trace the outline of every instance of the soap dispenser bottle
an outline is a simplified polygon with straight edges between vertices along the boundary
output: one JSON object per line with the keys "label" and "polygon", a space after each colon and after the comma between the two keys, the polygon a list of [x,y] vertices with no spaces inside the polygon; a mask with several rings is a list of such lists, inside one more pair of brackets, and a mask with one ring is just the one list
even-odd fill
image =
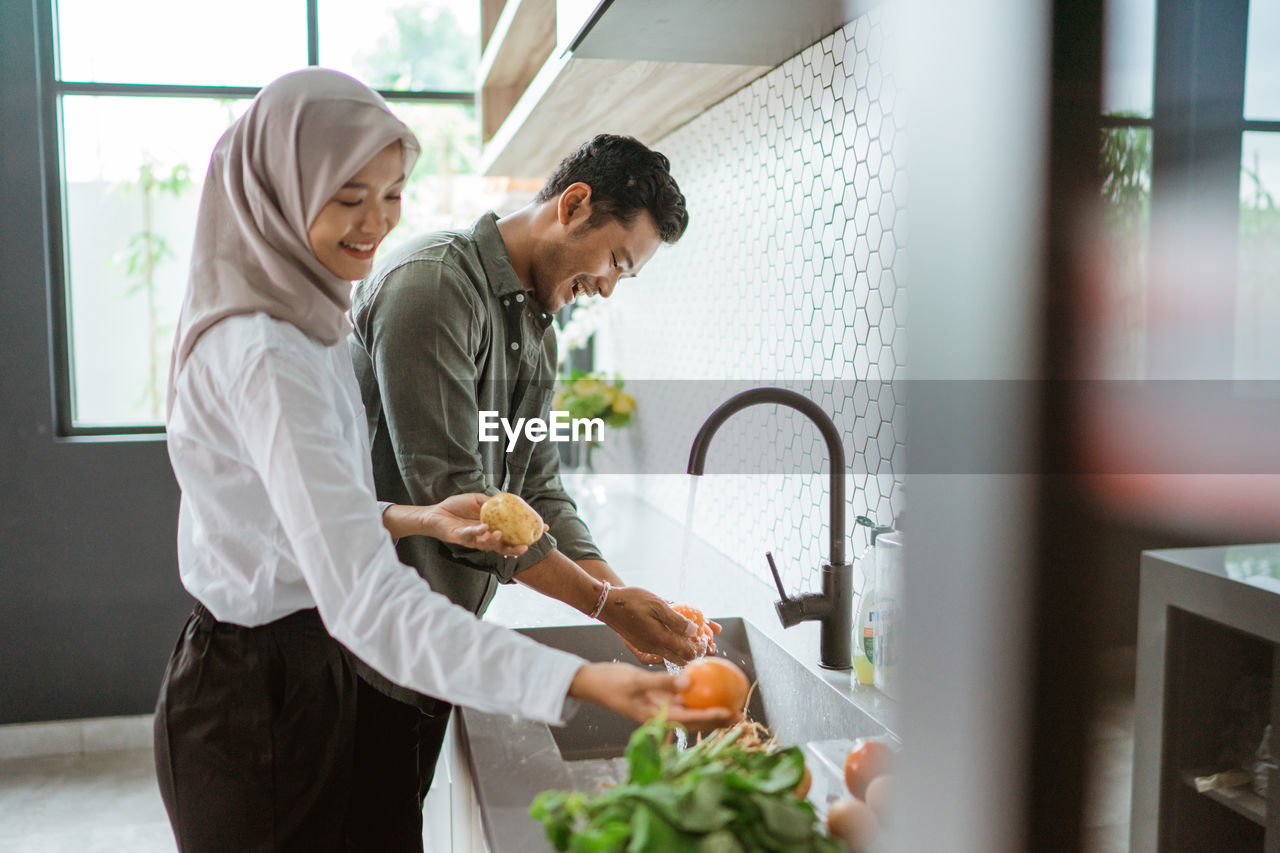
{"label": "soap dispenser bottle", "polygon": [[857,611],[853,623],[852,652],[852,663],[857,680],[863,684],[870,685],[874,683],[875,603],[875,542],[879,535],[893,531],[893,526],[877,526],[871,518],[865,515],[856,517],[856,523],[871,529],[870,543],[857,560],[862,576],[862,584]]}

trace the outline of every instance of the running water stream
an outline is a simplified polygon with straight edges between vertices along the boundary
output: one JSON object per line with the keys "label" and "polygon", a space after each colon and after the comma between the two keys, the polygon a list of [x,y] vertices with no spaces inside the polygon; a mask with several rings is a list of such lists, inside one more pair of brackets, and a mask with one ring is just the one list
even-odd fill
{"label": "running water stream", "polygon": [[687,592],[688,584],[687,579],[689,556],[693,534],[694,514],[698,487],[701,477],[691,475],[684,522],[682,548],[678,571],[678,601],[687,602]]}
{"label": "running water stream", "polygon": [[[681,728],[677,727],[675,730],[675,744],[678,750],[682,750],[686,749],[688,745],[686,732]],[[682,671],[682,667],[668,660],[664,660],[665,667],[670,674],[678,674]]]}
{"label": "running water stream", "polygon": [[[698,485],[701,478],[691,474],[685,516],[680,560],[678,566],[677,601],[687,603],[687,573],[689,569],[689,556],[693,534],[694,515]],[[682,729],[676,729],[676,745],[681,751],[687,747],[687,735]],[[667,671],[672,674],[679,674],[683,668],[670,661],[664,661]]]}

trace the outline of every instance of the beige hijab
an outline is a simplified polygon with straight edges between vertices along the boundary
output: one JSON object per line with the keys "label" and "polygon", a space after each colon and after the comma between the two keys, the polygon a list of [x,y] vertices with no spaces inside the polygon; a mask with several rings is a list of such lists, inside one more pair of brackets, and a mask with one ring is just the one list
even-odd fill
{"label": "beige hijab", "polygon": [[244,115],[227,130],[214,149],[201,196],[187,290],[179,319],[170,368],[168,403],[171,412],[176,380],[201,333],[228,316],[261,312],[292,324],[327,345],[336,345],[348,333],[351,284],[328,271],[312,252],[307,235],[310,225],[333,194],[383,148],[397,140],[401,141],[406,175],[411,171],[420,150],[414,134],[391,113],[381,96],[352,78],[331,70],[311,68],[285,75],[262,89]]}

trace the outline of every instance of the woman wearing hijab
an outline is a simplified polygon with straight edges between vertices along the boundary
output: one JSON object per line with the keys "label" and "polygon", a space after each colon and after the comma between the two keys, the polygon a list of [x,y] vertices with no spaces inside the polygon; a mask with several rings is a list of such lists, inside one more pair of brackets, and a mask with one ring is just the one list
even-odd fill
{"label": "woman wearing hijab", "polygon": [[[359,838],[346,840],[358,678],[344,648],[399,685],[474,708],[560,724],[568,696],[596,702],[634,719],[645,719],[678,694],[680,679],[622,664],[593,664],[481,621],[434,592],[396,557],[390,536],[427,535],[460,545],[517,554],[477,520],[480,495],[459,495],[431,507],[380,506],[374,498],[365,416],[345,346],[351,281],[368,274],[377,245],[399,219],[399,193],[419,151],[416,140],[376,93],[337,72],[308,68],[266,86],[214,149],[200,204],[189,282],[177,329],[169,388],[168,449],[182,495],[177,539],[182,584],[198,600],[169,661],[156,710],[156,762],[161,791],[181,851],[362,850]],[[727,722],[728,710],[692,711],[675,704],[670,718],[698,725]]]}

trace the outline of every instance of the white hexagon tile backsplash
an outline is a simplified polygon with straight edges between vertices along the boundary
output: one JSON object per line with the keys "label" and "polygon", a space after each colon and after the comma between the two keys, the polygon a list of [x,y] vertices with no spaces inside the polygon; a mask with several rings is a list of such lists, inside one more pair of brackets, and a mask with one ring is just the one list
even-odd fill
{"label": "white hexagon tile backsplash", "polygon": [[[661,249],[639,278],[617,288],[597,341],[597,366],[626,377],[640,404],[633,425],[605,455],[603,469],[642,474],[635,479],[644,497],[684,522],[691,479],[683,471],[694,432],[715,405],[746,386],[781,383],[808,395],[832,415],[842,434],[851,472],[846,480],[848,555],[855,558],[868,543],[864,528],[854,526],[854,515],[866,513],[885,524],[903,512],[903,394],[891,384],[905,379],[905,182],[901,157],[903,129],[884,25],[874,10],[797,55],[653,145],[672,160],[672,170],[688,199],[690,226],[679,244]],[[764,579],[769,578],[763,552],[773,550],[788,587],[813,590],[828,548],[826,449],[817,430],[793,411],[757,406],[730,419],[712,444],[706,471],[735,473],[702,478],[697,487],[694,531]]]}

